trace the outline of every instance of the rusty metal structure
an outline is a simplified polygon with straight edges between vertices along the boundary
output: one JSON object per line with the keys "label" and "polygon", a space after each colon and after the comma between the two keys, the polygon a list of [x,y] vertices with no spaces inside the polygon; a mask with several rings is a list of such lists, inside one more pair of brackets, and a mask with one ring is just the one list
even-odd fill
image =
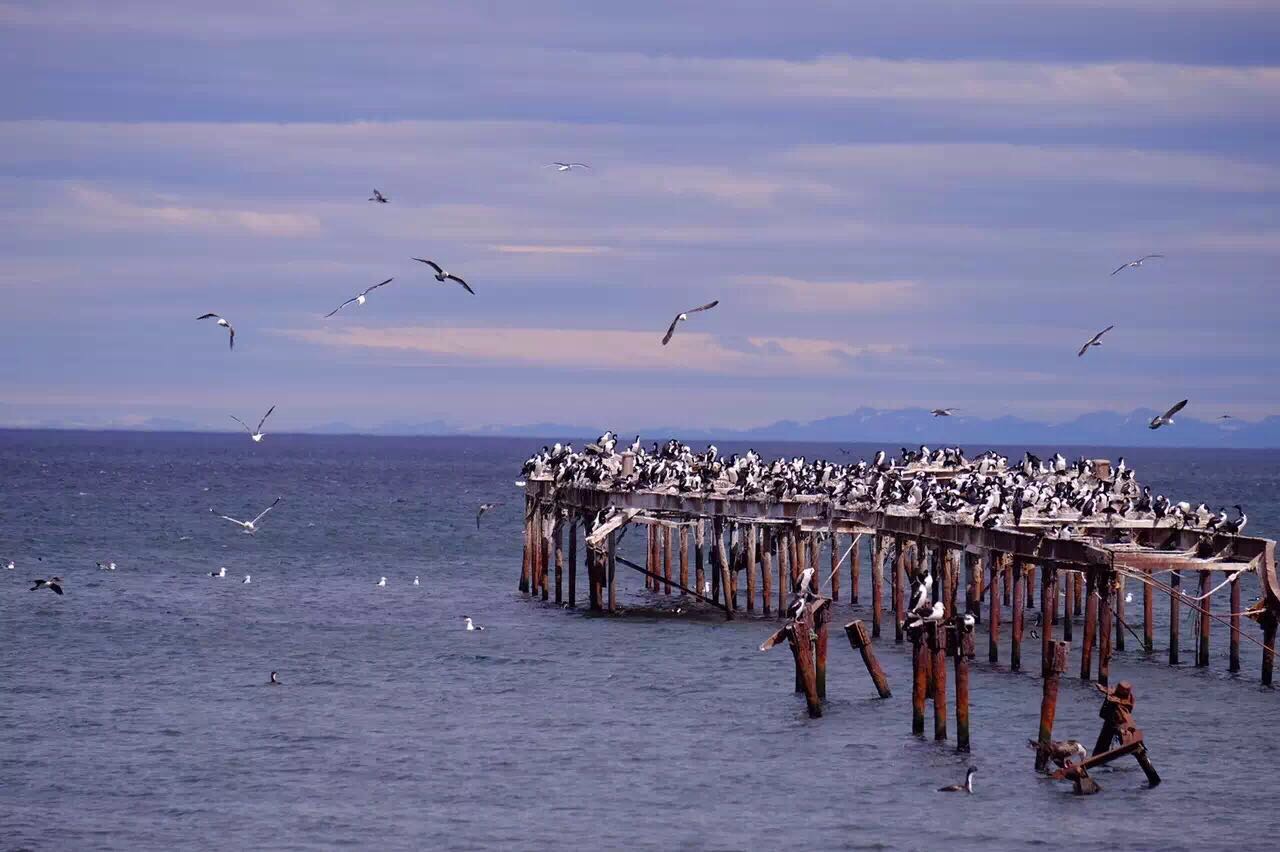
{"label": "rusty metal structure", "polygon": [[[851,577],[851,597],[856,603],[861,571],[870,571],[870,640],[882,638],[888,621],[897,642],[905,641],[906,599],[912,578],[931,577],[933,600],[942,602],[948,626],[968,613],[988,635],[988,660],[998,662],[1000,630],[1009,621],[1011,670],[1023,668],[1027,628],[1020,603],[1040,600],[1040,672],[1047,677],[1054,664],[1054,641],[1079,642],[1079,677],[1108,686],[1113,649],[1123,649],[1127,632],[1149,652],[1154,651],[1156,594],[1168,599],[1169,664],[1180,662],[1183,607],[1199,611],[1195,663],[1207,667],[1212,623],[1224,625],[1229,643],[1228,668],[1239,671],[1241,639],[1262,645],[1261,682],[1272,684],[1280,597],[1274,540],[1180,527],[1167,520],[1057,521],[1036,516],[993,528],[945,516],[926,517],[901,505],[878,509],[817,495],[749,498],[722,493],[681,493],[671,488],[625,488],[558,482],[536,473],[527,477],[524,552],[518,589],[530,595],[578,606],[578,532],[582,530],[590,610],[617,612],[616,577],[618,566],[643,573],[648,590],[659,595],[682,594],[722,610],[729,619],[743,614],[784,617],[797,579],[811,567],[815,592],[831,602],[802,630],[821,631],[841,598],[841,576]],[[617,542],[628,528],[643,528],[647,546],[644,566],[617,556]],[[963,656],[943,635],[926,636],[915,651],[935,658],[930,671],[944,668],[946,655]],[[1247,574],[1256,575],[1261,596],[1245,607],[1238,581]],[[1230,585],[1228,612],[1212,612],[1212,591]],[[1130,615],[1128,580],[1141,587],[1141,614]],[[1199,594],[1184,593],[1182,581],[1194,578]],[[1095,461],[1099,477],[1109,476],[1109,462]],[[1073,618],[1083,615],[1081,637],[1074,637]],[[939,479],[958,475],[950,469],[928,471]],[[1246,620],[1257,624],[1260,636],[1246,634]],[[622,453],[621,471],[635,463]]]}

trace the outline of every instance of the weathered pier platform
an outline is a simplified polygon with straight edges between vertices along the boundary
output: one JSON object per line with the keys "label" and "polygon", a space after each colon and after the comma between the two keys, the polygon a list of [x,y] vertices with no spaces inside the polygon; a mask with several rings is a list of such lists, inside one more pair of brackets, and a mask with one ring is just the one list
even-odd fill
{"label": "weathered pier platform", "polygon": [[[1229,642],[1228,670],[1239,671],[1242,640],[1262,646],[1261,682],[1272,684],[1280,597],[1274,541],[1188,524],[1185,518],[1124,517],[1126,513],[1003,511],[978,522],[972,507],[948,510],[862,494],[863,488],[824,488],[825,493],[745,493],[748,489],[726,481],[712,451],[684,469],[709,468],[697,482],[666,483],[637,475],[637,454],[605,448],[547,463],[535,456],[525,468],[526,523],[520,591],[577,607],[579,550],[584,554],[588,607],[603,612],[617,611],[617,569],[640,571],[653,594],[682,594],[721,609],[730,618],[740,615],[784,617],[801,576],[809,576],[810,591],[838,605],[845,587],[852,601],[869,607],[872,642],[892,631],[896,642],[905,642],[909,595],[924,584],[950,624],[967,613],[985,634],[988,660],[999,662],[1001,630],[1010,631],[1008,668],[1018,670],[1028,665],[1026,610],[1040,601],[1038,623],[1031,626],[1042,676],[1054,667],[1054,641],[1079,642],[1079,677],[1108,686],[1113,650],[1124,650],[1127,634],[1147,652],[1155,651],[1157,594],[1168,608],[1168,662],[1178,665],[1183,645],[1179,634],[1187,609],[1198,612],[1194,662],[1199,667],[1209,666],[1212,625],[1218,624]],[[836,474],[863,482],[923,487],[939,493],[958,480],[1019,480],[1016,466],[995,466],[988,460],[947,465],[828,465],[823,481]],[[1069,473],[1028,469],[1022,480],[1046,489],[1060,480],[1085,493],[1111,494],[1138,489],[1131,472],[1122,486],[1106,460],[1096,460]],[[618,556],[618,541],[628,528],[642,528],[646,543],[644,566]],[[1256,575],[1260,596],[1242,601],[1241,577]],[[861,572],[870,572],[870,600],[858,602]],[[1230,604],[1214,612],[1213,597],[1221,591]],[[1079,617],[1082,636],[1073,635]]]}

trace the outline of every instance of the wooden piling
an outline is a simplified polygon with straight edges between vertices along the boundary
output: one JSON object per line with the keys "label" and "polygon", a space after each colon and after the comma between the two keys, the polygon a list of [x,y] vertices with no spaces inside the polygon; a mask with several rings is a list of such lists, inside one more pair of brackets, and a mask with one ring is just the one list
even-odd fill
{"label": "wooden piling", "polygon": [[528,593],[530,589],[532,558],[531,550],[532,538],[532,499],[526,496],[525,503],[525,514],[523,548],[522,566],[518,589],[522,593]]}
{"label": "wooden piling", "polygon": [[1112,622],[1114,589],[1112,572],[1106,571],[1099,580],[1097,589],[1099,596],[1099,624],[1098,628],[1099,644],[1099,659],[1097,679],[1098,684],[1105,687],[1109,684],[1109,668],[1112,651]]}
{"label": "wooden piling", "polygon": [[605,565],[607,576],[608,592],[607,611],[614,614],[617,610],[616,587],[616,553],[617,537],[615,532],[610,532],[607,539],[606,563]]}
{"label": "wooden piling", "polygon": [[[1030,568],[1031,574],[1029,582],[1025,584],[1026,592],[1026,608],[1035,608],[1034,594],[1035,592],[1035,572],[1037,568],[1036,563],[1030,563]],[[1042,599],[1041,605],[1042,612],[1044,608],[1044,603]]]}
{"label": "wooden piling", "polygon": [[1170,599],[1170,614],[1168,659],[1169,665],[1179,665],[1180,625],[1180,603],[1181,593],[1180,589],[1181,579],[1179,572],[1175,570],[1170,575],[1169,585],[1171,590]]}
{"label": "wooden piling", "polygon": [[805,564],[803,552],[803,536],[797,527],[788,529],[787,534],[789,547],[790,579],[789,589],[794,589]]}
{"label": "wooden piling", "polygon": [[968,661],[972,634],[959,627],[957,623],[947,628],[948,650],[954,659],[957,751],[965,753],[970,751],[969,694],[969,672]]}
{"label": "wooden piling", "polygon": [[1056,641],[1051,645],[1050,664],[1043,682],[1042,698],[1038,739],[1039,747],[1036,754],[1035,767],[1037,771],[1042,771],[1046,768],[1048,760],[1048,745],[1051,740],[1058,696],[1060,679],[1067,666],[1068,646],[1066,642]]}
{"label": "wooden piling", "polygon": [[773,538],[771,526],[766,524],[761,527],[761,560],[762,610],[765,616],[771,615],[772,605]]}
{"label": "wooden piling", "polygon": [[944,618],[951,619],[956,615],[955,574],[955,551],[944,544],[938,548],[938,559],[942,589],[942,601],[944,605]]}
{"label": "wooden piling", "polygon": [[829,630],[829,610],[825,608],[815,617],[816,627],[815,656],[815,676],[818,699],[826,699],[826,673]]}
{"label": "wooden piling", "polygon": [[699,519],[695,524],[695,585],[699,594],[705,594],[704,542],[705,533],[703,520]]}
{"label": "wooden piling", "polygon": [[687,524],[681,524],[679,528],[679,582],[682,587],[688,587],[689,583],[689,528]]}
{"label": "wooden piling", "polygon": [[555,602],[558,606],[563,603],[563,576],[564,562],[563,539],[563,523],[557,522],[553,531],[554,545],[555,571],[555,593],[554,598]]}
{"label": "wooden piling", "polygon": [[978,596],[978,583],[975,577],[975,557],[966,551],[961,551],[961,557],[963,565],[965,594],[965,613],[979,620],[981,616],[980,609],[980,600]]}
{"label": "wooden piling", "polygon": [[1262,657],[1261,682],[1263,686],[1272,686],[1277,626],[1277,617],[1272,611],[1266,611],[1261,618],[1261,625],[1263,629],[1263,641],[1264,647]]}
{"label": "wooden piling", "polygon": [[1070,644],[1073,639],[1074,621],[1074,579],[1076,575],[1074,571],[1063,571],[1060,580],[1065,592],[1061,597],[1063,614],[1062,615],[1062,639]]}
{"label": "wooden piling", "polygon": [[552,532],[553,523],[551,517],[543,517],[539,525],[539,533],[541,537],[540,582],[541,599],[545,601],[549,600],[550,577],[552,570],[553,549]]}
{"label": "wooden piling", "polygon": [[[1003,556],[999,552],[991,551],[987,556],[990,568],[991,583],[989,593],[989,610],[988,621],[989,643],[989,662],[993,664],[998,663],[999,659],[998,640],[999,642],[1000,601],[997,595],[997,586],[999,581]],[[1006,589],[1006,598],[1009,590]]]}
{"label": "wooden piling", "polygon": [[785,617],[787,606],[787,596],[792,586],[788,580],[789,573],[787,567],[789,552],[789,545],[785,529],[778,529],[775,538],[777,565],[777,608],[776,617],[781,618]]}
{"label": "wooden piling", "polygon": [[[1004,582],[1002,592],[1003,600],[1003,604],[1006,608],[1011,606],[1011,588],[1010,577],[1003,565],[997,567],[1004,575]],[[992,582],[993,592],[996,587],[998,578],[993,575]],[[1031,607],[1031,591],[1027,592],[1028,607]],[[1034,582],[1034,566],[1032,570],[1031,582]]]}
{"label": "wooden piling", "polygon": [[[840,562],[839,533],[832,530],[830,537],[830,578],[829,585],[830,597],[833,603],[838,601],[840,596],[839,568]],[[852,539],[856,542],[856,536]]]}
{"label": "wooden piling", "polygon": [[757,559],[757,528],[755,524],[749,524],[746,531],[745,562],[746,584],[746,610],[749,614],[755,611]]}
{"label": "wooden piling", "polygon": [[1039,566],[1041,582],[1041,643],[1042,677],[1047,677],[1049,669],[1053,662],[1051,657],[1052,651],[1055,595],[1056,577],[1057,572],[1051,564],[1045,563]]}
{"label": "wooden piling", "polygon": [[1198,646],[1196,662],[1196,667],[1209,667],[1209,648],[1211,617],[1211,598],[1210,594],[1211,584],[1211,576],[1209,570],[1200,570],[1199,575],[1199,627]]}
{"label": "wooden piling", "polygon": [[[1011,628],[1010,671],[1021,671],[1021,647],[1023,635],[1025,617],[1024,608],[1020,606],[1014,606],[1010,615]],[[1021,601],[1025,599],[1024,586],[1026,582],[1026,570],[1024,564],[1020,563],[1014,569],[1013,579],[1012,600]]]}
{"label": "wooden piling", "polygon": [[1241,629],[1241,585],[1240,580],[1241,574],[1237,574],[1231,583],[1230,596],[1230,626],[1231,630],[1229,648],[1229,671],[1233,673],[1240,671],[1240,661],[1239,657]]}
{"label": "wooden piling", "polygon": [[925,637],[924,628],[916,628],[911,633],[913,649],[912,734],[918,736],[924,736],[925,701],[929,692],[931,655]]}
{"label": "wooden piling", "polygon": [[1117,651],[1125,651],[1125,636],[1126,632],[1125,607],[1126,583],[1123,573],[1115,576],[1116,588],[1114,599],[1115,625],[1115,633],[1114,646]]}
{"label": "wooden piling", "polygon": [[1089,566],[1087,570],[1085,592],[1085,611],[1081,655],[1081,680],[1091,680],[1093,646],[1097,636],[1098,598],[1096,593],[1097,585],[1097,566]]}
{"label": "wooden piling", "polygon": [[736,601],[732,593],[732,587],[730,579],[730,564],[724,541],[724,518],[716,517],[713,522],[714,530],[714,545],[716,549],[720,581],[726,597],[726,602],[729,612],[735,611],[737,607]]}
{"label": "wooden piling", "polygon": [[882,604],[883,567],[885,552],[885,536],[877,535],[873,560],[871,576],[872,618],[872,638],[878,638],[881,634]]}
{"label": "wooden piling", "polygon": [[656,531],[654,526],[646,523],[645,527],[646,543],[646,551],[645,568],[646,572],[645,585],[646,590],[651,591],[656,590],[656,582],[653,578],[659,573],[657,568],[655,554],[655,541]]}
{"label": "wooden piling", "polygon": [[889,699],[892,694],[884,672],[875,656],[870,637],[865,626],[861,620],[855,620],[845,626],[846,635],[852,647],[859,652],[881,699]]}
{"label": "wooden piling", "polygon": [[1142,582],[1143,606],[1143,613],[1144,649],[1146,653],[1154,653],[1154,589],[1150,582]]}
{"label": "wooden piling", "polygon": [[855,605],[859,603],[860,585],[860,577],[862,569],[862,554],[863,548],[861,544],[864,535],[860,533],[853,536],[852,551],[850,557],[851,562],[850,577],[850,590],[849,594],[850,602]]}
{"label": "wooden piling", "polygon": [[672,593],[672,588],[671,581],[672,577],[673,553],[673,548],[671,532],[671,528],[667,526],[662,526],[662,533],[664,592],[668,596]]}
{"label": "wooden piling", "polygon": [[570,608],[576,608],[577,562],[577,520],[572,513],[569,518],[568,579],[568,604]]}
{"label": "wooden piling", "polygon": [[[891,589],[892,603],[895,625],[895,642],[901,644],[904,640],[904,621],[905,617],[904,586],[904,575],[906,568],[906,545],[904,537],[900,535],[895,537],[895,546],[894,559],[892,564]],[[853,598],[856,603],[856,590]]]}
{"label": "wooden piling", "polygon": [[821,594],[822,575],[819,569],[820,561],[821,539],[817,533],[812,533],[807,536],[807,567],[812,569],[811,580],[811,591],[816,594]]}
{"label": "wooden piling", "polygon": [[935,622],[927,625],[928,643],[931,656],[930,669],[931,695],[934,711],[934,740],[939,741],[947,740],[947,711],[946,686],[947,676],[945,628],[939,623]]}

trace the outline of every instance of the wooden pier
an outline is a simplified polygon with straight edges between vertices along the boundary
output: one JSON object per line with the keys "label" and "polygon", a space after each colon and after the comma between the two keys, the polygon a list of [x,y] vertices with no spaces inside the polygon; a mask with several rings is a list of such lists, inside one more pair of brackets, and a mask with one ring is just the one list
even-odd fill
{"label": "wooden pier", "polygon": [[[777,497],[637,486],[626,479],[637,463],[632,453],[611,454],[592,463],[614,475],[598,483],[566,482],[536,468],[527,475],[524,551],[519,590],[546,601],[553,571],[555,600],[578,605],[578,553],[585,555],[588,607],[598,612],[617,612],[616,573],[619,567],[643,574],[650,595],[683,595],[721,610],[728,617],[785,617],[795,585],[808,569],[811,591],[836,608],[844,597],[869,609],[871,642],[886,640],[885,614],[893,620],[893,640],[902,643],[907,591],[927,576],[950,626],[967,613],[988,633],[988,659],[998,663],[1000,631],[1007,624],[1011,634],[1009,668],[1052,673],[1060,662],[1056,642],[1079,643],[1080,677],[1107,686],[1112,655],[1130,635],[1137,651],[1154,652],[1156,598],[1165,597],[1169,611],[1168,663],[1180,663],[1182,608],[1199,611],[1195,665],[1208,667],[1213,624],[1229,637],[1229,671],[1238,672],[1241,640],[1262,646],[1261,682],[1272,684],[1280,597],[1274,540],[1177,526],[1170,520],[1053,519],[1037,515],[991,526],[940,511],[926,515],[903,504],[877,508],[869,501],[844,501],[819,493]],[[940,625],[915,648],[941,680],[924,686],[945,704],[945,659],[949,652]],[[647,546],[644,566],[617,556],[617,543],[625,529],[643,526]],[[1039,598],[1040,665],[1028,662],[1023,610]],[[1245,606],[1238,580],[1248,573],[1257,577],[1261,597]],[[945,482],[966,470],[921,468],[915,475]],[[858,573],[870,574],[870,600],[859,601]],[[1216,590],[1230,599],[1225,617],[1209,605]],[[1093,477],[1108,482],[1110,463],[1097,460]],[[1140,589],[1141,605],[1126,606],[1127,589]],[[1073,636],[1073,617],[1083,618],[1079,638]],[[945,710],[934,731],[945,737]],[[562,540],[568,525],[567,571]],[[578,549],[578,527],[583,528],[585,548]],[[1245,619],[1257,624],[1257,633],[1246,632]],[[567,596],[560,586],[567,573]]]}

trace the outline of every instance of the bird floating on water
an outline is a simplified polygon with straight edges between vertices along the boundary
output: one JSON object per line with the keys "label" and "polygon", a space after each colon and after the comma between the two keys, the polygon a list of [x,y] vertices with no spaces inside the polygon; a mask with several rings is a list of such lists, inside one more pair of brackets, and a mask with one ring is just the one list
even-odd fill
{"label": "bird floating on water", "polygon": [[373,195],[367,200],[370,201],[380,203],[388,203],[388,199],[376,188],[373,189]]}
{"label": "bird floating on water", "polygon": [[242,584],[251,584],[251,575],[246,574],[243,579]]}
{"label": "bird floating on water", "polygon": [[458,283],[469,293],[475,295],[474,291],[468,283],[460,277],[445,270],[438,264],[431,260],[420,258],[411,258],[430,266],[434,271],[434,276],[437,281],[442,283],[448,280],[452,280]]}
{"label": "bird floating on water", "polygon": [[1165,425],[1172,425],[1174,415],[1181,411],[1187,405],[1188,400],[1184,399],[1171,407],[1164,413],[1155,417],[1150,422],[1149,427],[1152,431],[1158,429]]}
{"label": "bird floating on water", "polygon": [[329,318],[333,316],[345,306],[354,302],[358,305],[363,305],[367,300],[367,295],[374,290],[387,284],[394,280],[394,278],[389,278],[369,287],[357,295],[352,297],[341,304],[326,315],[325,318]]}
{"label": "bird floating on water", "polygon": [[378,587],[385,587],[387,584],[387,578],[384,576],[382,576],[376,585]]}
{"label": "bird floating on water", "polygon": [[229,348],[234,349],[235,330],[226,319],[215,313],[211,312],[197,317],[197,320],[203,320],[211,318],[215,318],[218,325],[227,329],[229,333]]}
{"label": "bird floating on water", "polygon": [[6,566],[6,570],[15,570],[16,566],[13,560],[9,560]]}
{"label": "bird floating on water", "polygon": [[465,624],[465,629],[468,631],[484,631],[485,627],[476,625],[469,616],[464,616]]}
{"label": "bird floating on water", "polygon": [[227,570],[225,566],[220,568],[218,572],[210,572],[209,576],[213,578],[225,578]]}
{"label": "bird floating on water", "polygon": [[495,502],[493,503],[481,503],[479,506],[478,512],[476,516],[476,525],[477,529],[480,529],[480,518],[487,512],[501,504]]}
{"label": "bird floating on water", "polygon": [[570,171],[575,168],[591,169],[588,164],[577,162],[557,162],[546,164],[546,167],[553,167],[559,172],[565,172]]}
{"label": "bird floating on water", "polygon": [[278,672],[272,671],[270,675],[269,685],[284,685],[278,679]]}
{"label": "bird floating on water", "polygon": [[419,586],[420,584],[419,576],[415,575],[413,582],[414,587],[415,586]]}
{"label": "bird floating on water", "polygon": [[712,302],[684,311],[676,315],[669,327],[662,341],[662,345],[667,345],[674,334],[679,323],[689,320],[689,314],[710,310],[718,305],[719,300],[713,300]]}
{"label": "bird floating on water", "polygon": [[[246,534],[255,534],[257,530],[257,523],[279,503],[282,498],[278,496],[272,504],[265,509],[250,521],[243,521],[224,515],[219,515],[221,518],[241,526]],[[216,514],[215,510],[210,507],[210,512]]]}
{"label": "bird floating on water", "polygon": [[97,566],[99,570],[115,571],[117,567],[115,562],[110,562],[105,564],[101,562],[96,562]]}
{"label": "bird floating on water", "polygon": [[965,779],[964,783],[945,786],[937,789],[940,792],[964,792],[968,794],[973,794],[973,777],[977,770],[976,766],[969,766],[966,771]]}
{"label": "bird floating on water", "polygon": [[1110,325],[1097,333],[1078,350],[1078,357],[1082,357],[1091,347],[1100,346],[1102,337],[1114,328],[1114,325]]}
{"label": "bird floating on water", "polygon": [[247,424],[234,415],[228,415],[234,420],[242,426],[249,434],[252,440],[256,443],[261,442],[264,436],[262,432],[262,427],[265,422],[274,411],[275,405],[273,405],[263,416],[259,422],[256,429],[250,429]]}
{"label": "bird floating on water", "polygon": [[48,579],[34,579],[30,581],[34,584],[28,591],[33,591],[47,587],[60,596],[64,594],[63,590],[61,585],[62,581],[60,577],[55,576]]}
{"label": "bird floating on water", "polygon": [[1123,264],[1110,274],[1114,276],[1125,269],[1141,267],[1146,260],[1157,258],[1164,258],[1163,254],[1150,254]]}

